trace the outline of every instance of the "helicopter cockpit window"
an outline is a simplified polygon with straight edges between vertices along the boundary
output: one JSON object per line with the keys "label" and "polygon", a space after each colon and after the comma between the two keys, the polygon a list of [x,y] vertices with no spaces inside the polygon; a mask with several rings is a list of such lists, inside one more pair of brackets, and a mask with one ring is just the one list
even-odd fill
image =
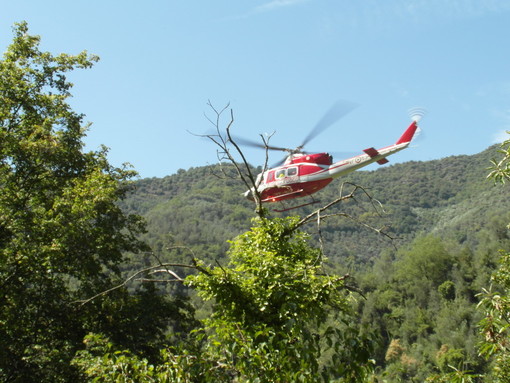
{"label": "helicopter cockpit window", "polygon": [[277,179],[281,179],[287,177],[297,176],[298,172],[298,168],[296,167],[291,167],[293,168],[281,169],[277,171],[276,170],[275,177]]}
{"label": "helicopter cockpit window", "polygon": [[297,167],[292,167],[294,168],[288,168],[287,171],[287,176],[296,176],[297,174],[297,169],[298,171]]}
{"label": "helicopter cockpit window", "polygon": [[283,170],[278,170],[275,175],[277,179],[284,178],[285,176],[285,169],[281,169]]}

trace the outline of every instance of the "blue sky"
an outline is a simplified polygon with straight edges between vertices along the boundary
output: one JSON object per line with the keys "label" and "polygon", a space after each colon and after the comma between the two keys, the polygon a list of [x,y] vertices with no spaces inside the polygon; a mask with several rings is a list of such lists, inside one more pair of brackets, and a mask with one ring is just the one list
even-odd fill
{"label": "blue sky", "polygon": [[[390,158],[393,163],[413,160],[424,161],[462,154],[478,153],[499,140],[510,127],[510,22],[510,2],[506,0],[268,0],[106,1],[17,0],[4,3],[0,17],[0,45],[3,52],[12,39],[12,26],[16,21],[27,20],[31,34],[41,35],[42,49],[57,53],[76,53],[85,50],[102,58],[92,69],[73,73],[71,78],[74,83],[72,104],[92,125],[86,140],[88,149],[97,149],[102,143],[110,148],[110,161],[116,165],[129,161],[142,177],[162,177],[183,169],[216,163],[216,147],[188,132],[203,133],[210,131],[211,126],[204,114],[212,116],[207,101],[221,109],[229,103],[235,117],[233,131],[237,135],[256,140],[259,134],[274,133],[272,145],[296,147],[332,104],[340,98],[360,104],[357,108],[311,142],[306,149],[312,151],[353,152],[373,146],[379,147],[394,143],[409,123],[408,109],[415,107],[424,107],[429,111],[421,123],[423,134],[413,147]],[[264,163],[264,152],[245,150],[250,162],[256,165]]]}

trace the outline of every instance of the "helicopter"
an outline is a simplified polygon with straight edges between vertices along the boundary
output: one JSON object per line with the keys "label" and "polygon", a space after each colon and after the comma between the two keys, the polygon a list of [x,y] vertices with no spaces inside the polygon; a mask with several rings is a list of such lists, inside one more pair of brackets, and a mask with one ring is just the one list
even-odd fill
{"label": "helicopter", "polygon": [[[416,108],[411,116],[412,122],[394,144],[378,149],[371,147],[363,150],[363,153],[337,162],[333,162],[333,156],[326,152],[318,153],[308,153],[303,150],[304,146],[313,138],[357,106],[351,103],[337,102],[324,116],[305,139],[301,145],[293,149],[264,145],[243,139],[241,144],[263,148],[267,150],[284,151],[288,153],[283,161],[258,175],[255,184],[262,203],[274,203],[297,198],[311,196],[312,202],[274,211],[281,212],[320,202],[313,198],[313,194],[326,187],[335,179],[374,163],[381,165],[388,163],[387,157],[407,148],[418,130],[418,123],[424,112],[420,109]],[[254,200],[255,188],[253,187],[244,193],[245,198]]]}

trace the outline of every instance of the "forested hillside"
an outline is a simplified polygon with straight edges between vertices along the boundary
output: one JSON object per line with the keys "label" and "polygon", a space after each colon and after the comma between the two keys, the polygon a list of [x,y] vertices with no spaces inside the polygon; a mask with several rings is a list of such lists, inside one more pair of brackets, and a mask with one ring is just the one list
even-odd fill
{"label": "forested hillside", "polygon": [[[319,204],[290,211],[287,215],[305,215],[339,196],[343,187],[344,194],[352,189],[351,183],[361,186],[382,205],[376,212],[367,198],[359,198],[357,203],[351,201],[341,206],[340,210],[365,223],[372,223],[376,226],[387,226],[386,230],[395,240],[391,242],[385,237],[361,226],[356,221],[342,217],[326,221],[322,230],[326,244],[328,256],[334,261],[350,258],[357,263],[363,263],[377,256],[386,248],[407,243],[420,234],[428,233],[453,239],[459,243],[475,246],[483,239],[483,232],[492,226],[504,225],[509,215],[504,207],[510,201],[510,193],[507,188],[496,187],[485,179],[491,158],[497,156],[497,147],[492,147],[481,153],[470,156],[459,156],[426,162],[411,162],[381,167],[373,171],[359,171],[348,176],[334,181],[329,187],[318,193]],[[181,170],[176,174],[163,178],[149,178],[136,181],[135,192],[122,203],[127,212],[140,214],[148,220],[148,240],[155,251],[162,251],[171,244],[202,247],[208,259],[221,258],[225,242],[249,227],[250,217],[254,217],[254,205],[242,197],[244,187],[240,181],[218,177],[213,166]],[[278,205],[265,205],[271,209]],[[276,217],[282,213],[271,212]],[[315,231],[312,225],[309,232]]]}
{"label": "forested hillside", "polygon": [[[330,266],[337,271],[353,275],[365,297],[356,303],[361,323],[379,339],[374,353],[378,376],[389,382],[422,380],[435,373],[447,373],[455,368],[465,371],[483,371],[487,362],[478,356],[476,345],[480,340],[477,328],[480,316],[476,309],[478,293],[490,284],[489,278],[496,265],[500,249],[510,249],[510,240],[507,227],[510,217],[507,207],[510,200],[510,190],[506,187],[496,186],[486,179],[491,158],[498,157],[497,146],[475,155],[451,157],[427,162],[411,162],[382,167],[372,171],[360,171],[336,181],[318,195],[321,204],[294,210],[285,214],[304,216],[320,206],[353,189],[352,184],[358,185],[381,205],[359,193],[358,198],[339,205],[336,213],[346,213],[324,221],[321,227],[324,250]],[[198,257],[212,264],[224,262],[228,241],[249,228],[254,206],[242,197],[243,185],[236,180],[220,178],[214,175],[214,166],[190,169],[162,179],[143,179],[136,182],[136,190],[125,202],[126,212],[142,214],[148,221],[148,233],[145,238],[160,258],[167,261],[190,261],[191,253],[175,252],[174,246],[187,246]],[[317,227],[310,223],[307,231],[312,234],[312,245],[318,246]],[[382,228],[388,236],[380,234],[367,226]],[[271,212],[275,217],[282,214]]]}

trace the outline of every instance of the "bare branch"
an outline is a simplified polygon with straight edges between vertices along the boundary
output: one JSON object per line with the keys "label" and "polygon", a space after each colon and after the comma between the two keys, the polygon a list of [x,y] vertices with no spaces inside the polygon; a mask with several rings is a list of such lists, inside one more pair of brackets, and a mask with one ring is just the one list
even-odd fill
{"label": "bare branch", "polygon": [[181,282],[185,280],[171,270],[170,270],[167,268],[164,269],[156,270],[150,272],[149,275],[151,275],[159,273],[166,273],[170,275],[176,279],[169,281],[179,281]]}
{"label": "bare branch", "polygon": [[[234,168],[237,178],[240,178],[244,184],[251,192],[256,205],[256,212],[260,217],[264,216],[264,210],[262,206],[261,198],[258,187],[262,181],[262,177],[257,178],[247,160],[243,152],[231,134],[231,129],[234,123],[234,115],[232,109],[230,111],[230,120],[227,125],[224,134],[221,130],[220,125],[221,116],[229,106],[229,104],[220,110],[216,109],[208,100],[208,105],[215,114],[215,120],[206,116],[207,120],[215,127],[215,134],[201,136],[206,137],[212,141],[218,148],[217,155],[221,173],[225,176],[231,178],[224,169],[222,165],[223,161],[228,161]],[[268,153],[269,148],[268,141],[272,135],[268,138],[262,136],[263,145],[266,149],[265,161],[262,173],[266,170],[269,156]],[[239,162],[235,157],[240,157]],[[234,149],[231,151],[230,146]]]}
{"label": "bare branch", "polygon": [[[161,267],[165,268],[163,271],[167,272],[171,275],[175,274],[167,269],[169,267],[175,267],[186,268],[197,269],[197,267],[193,265],[182,264],[172,263],[165,263],[165,264],[148,267],[138,271],[126,279],[121,283],[109,289],[103,291],[87,299],[83,300],[75,301],[82,306],[100,297],[108,294],[125,286],[130,282],[134,280],[139,276],[147,273],[148,274]],[[177,276],[178,280],[171,280],[181,282],[184,280]]]}
{"label": "bare branch", "polygon": [[140,279],[136,279],[136,281],[144,283],[149,283],[147,282],[156,283],[167,283],[182,282],[179,280],[175,280],[161,279],[143,278],[138,278]]}
{"label": "bare branch", "polygon": [[354,198],[356,191],[362,187],[356,185],[352,185],[355,187],[353,191],[347,195],[343,195],[324,206],[311,213],[299,221],[293,229],[297,229],[310,221],[315,216],[317,216],[318,222],[320,225],[320,215],[321,213],[342,202]]}
{"label": "bare branch", "polygon": [[[339,212],[324,214],[326,212],[336,205],[351,199],[356,200],[356,195],[362,192],[369,200],[373,208],[380,217],[384,210],[381,203],[370,195],[366,190],[366,189],[358,185],[349,183],[345,183],[341,185],[340,195],[341,196],[322,207],[316,210],[300,220],[292,229],[292,231],[310,222],[315,218],[319,243],[320,253],[315,263],[319,263],[324,255],[324,242],[322,234],[322,223],[329,218],[338,217],[343,217],[351,220],[357,224],[375,232],[393,241],[394,239],[391,235],[386,232],[384,227],[378,228],[360,220],[356,217],[344,212]],[[344,195],[344,185],[349,185],[353,187],[353,190],[349,193]]]}

